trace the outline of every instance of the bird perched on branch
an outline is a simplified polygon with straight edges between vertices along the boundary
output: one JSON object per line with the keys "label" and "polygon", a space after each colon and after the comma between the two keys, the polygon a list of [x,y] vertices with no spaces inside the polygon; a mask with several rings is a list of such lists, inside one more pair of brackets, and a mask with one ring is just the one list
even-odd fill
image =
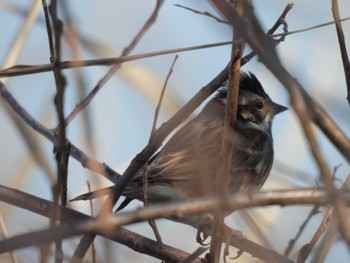
{"label": "bird perched on branch", "polygon": [[[223,87],[217,93],[205,106],[199,114],[180,129],[173,136],[158,153],[151,158],[146,165],[145,169],[141,169],[134,177],[125,190],[123,194],[127,199],[122,206],[133,199],[144,200],[144,184],[145,172],[147,177],[147,196],[150,204],[154,203],[185,200],[192,197],[209,196],[215,194],[216,184],[216,175],[220,161],[220,155],[225,124],[225,112],[227,92],[227,87]],[[240,80],[237,115],[234,127],[229,128],[229,139],[233,144],[233,149],[229,172],[228,192],[233,193],[260,189],[269,175],[274,158],[273,141],[271,131],[272,121],[275,115],[286,110],[287,108],[273,102],[266,93],[255,75],[242,73]],[[171,218],[174,220],[189,224],[197,228],[205,222],[209,215],[198,215],[181,218]],[[93,192],[78,197],[73,200],[84,200],[96,197]],[[224,211],[229,213],[233,211]]]}

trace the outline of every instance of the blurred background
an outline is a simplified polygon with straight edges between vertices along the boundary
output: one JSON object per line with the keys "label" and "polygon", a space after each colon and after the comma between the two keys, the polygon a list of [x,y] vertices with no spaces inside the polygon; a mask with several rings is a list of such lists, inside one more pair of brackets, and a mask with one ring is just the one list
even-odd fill
{"label": "blurred background", "polygon": [[[107,164],[121,174],[131,160],[148,142],[156,105],[167,74],[174,59],[175,53],[125,63],[117,73],[103,88],[85,110],[67,127],[67,135],[70,141],[90,156]],[[65,21],[62,60],[81,60],[116,57],[129,44],[153,11],[156,1],[129,0],[111,1],[76,0],[63,2],[58,14]],[[288,36],[276,49],[286,69],[298,80],[314,99],[320,103],[345,133],[349,134],[349,106],[346,100],[346,84],[334,25]],[[17,189],[52,201],[51,187],[56,169],[52,143],[30,129],[19,130],[1,99],[0,104],[0,184]],[[206,16],[196,14],[174,5],[178,4],[219,15],[207,1],[167,0],[161,9],[157,21],[137,44],[131,54],[138,54],[228,41],[232,40],[232,28]],[[1,69],[16,65],[33,65],[50,63],[48,41],[41,1],[0,0],[0,57]],[[319,181],[318,171],[293,109],[276,117],[273,128],[275,161],[270,177],[262,189],[285,189],[316,186]],[[201,88],[216,76],[228,64],[232,48],[228,45],[180,53],[167,87],[167,94],[162,106],[157,127],[167,120]],[[250,209],[245,213],[236,213],[226,218],[227,224],[244,232],[250,239],[282,253],[310,211],[312,206],[300,206],[280,207],[276,206]],[[48,72],[1,79],[8,89],[27,111],[49,129],[58,125],[53,101],[56,91],[52,72]],[[62,71],[67,80],[65,99],[66,116],[84,96],[92,89],[108,70],[104,65]],[[287,18],[289,32],[332,21],[331,1],[296,1]],[[1,221],[9,236],[49,226],[48,219],[0,202]],[[164,220],[156,220],[164,243],[189,252],[199,247],[195,240],[196,230],[188,226]],[[107,179],[82,167],[80,163],[71,158],[69,165],[68,196],[72,198],[88,191],[87,180],[94,189],[111,184]],[[159,260],[137,253],[124,246],[97,237],[96,244],[98,262],[158,262]],[[255,58],[241,69],[253,72],[259,79],[267,92],[274,101],[289,107],[288,96],[284,88],[256,57]],[[322,133],[316,130],[321,148],[331,171],[338,167],[335,175],[340,185],[349,173],[349,165]],[[261,0],[254,1],[255,11],[263,27],[267,31],[281,14],[288,1]],[[350,260],[349,250],[341,238],[336,235],[331,240],[330,250],[326,252],[325,262],[345,262]],[[298,241],[290,257],[295,260],[301,247],[308,242],[319,225],[324,214],[319,212],[312,219]],[[40,254],[36,247],[14,251],[18,262],[39,262]],[[35,150],[43,155],[46,169],[37,164],[28,146],[28,135],[35,144]],[[132,230],[143,235],[153,238],[153,233],[146,223],[127,226]],[[350,17],[350,1],[339,1],[341,18]],[[72,255],[79,239],[75,238],[64,243],[64,249],[67,255]],[[76,202],[69,205],[80,211],[90,214],[88,202]],[[344,22],[343,27],[348,48],[350,44],[350,22]],[[236,262],[259,262],[245,252]],[[320,248],[316,248],[307,262],[319,262]],[[0,262],[10,262],[9,255],[0,255]],[[99,211],[100,199],[94,202],[95,214]],[[130,208],[140,207],[141,203],[135,202]],[[254,224],[258,224],[261,234],[255,229]],[[235,256],[237,252],[233,248],[230,255]],[[73,39],[73,28],[78,35]],[[88,254],[85,262],[91,262]]]}

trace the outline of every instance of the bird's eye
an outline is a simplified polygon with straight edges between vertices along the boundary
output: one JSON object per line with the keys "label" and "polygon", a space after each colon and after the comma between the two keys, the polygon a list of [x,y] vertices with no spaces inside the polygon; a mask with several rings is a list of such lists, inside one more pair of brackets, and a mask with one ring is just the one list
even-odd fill
{"label": "bird's eye", "polygon": [[255,107],[256,109],[261,110],[263,109],[264,105],[261,101],[257,101],[259,102],[256,102]]}

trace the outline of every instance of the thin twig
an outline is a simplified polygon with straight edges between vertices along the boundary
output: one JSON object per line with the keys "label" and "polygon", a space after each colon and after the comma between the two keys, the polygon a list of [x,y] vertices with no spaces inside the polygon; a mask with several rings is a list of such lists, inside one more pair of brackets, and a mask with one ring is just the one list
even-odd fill
{"label": "thin twig", "polygon": [[338,4],[338,0],[332,0],[332,10],[333,16],[335,23],[337,34],[342,59],[347,88],[347,100],[350,107],[350,64],[347,52],[347,50],[345,42],[345,38],[341,23],[340,22],[340,17]]}
{"label": "thin twig", "polygon": [[[150,141],[152,137],[154,132],[156,131],[156,127],[160,109],[168,82],[173,71],[174,66],[178,58],[178,55],[176,55],[170,68],[166,78],[165,82],[161,91],[160,97],[156,108],[152,127],[150,137]],[[148,200],[148,171],[147,167],[144,167],[143,182],[143,193],[144,197],[143,198],[144,206],[148,206],[149,205]],[[162,243],[162,239],[160,233],[154,220],[149,220],[148,222],[152,229],[158,242]]]}
{"label": "thin twig", "polygon": [[[300,225],[299,230],[293,239],[291,239],[288,243],[288,245],[285,250],[284,255],[287,256],[290,254],[294,247],[297,241],[305,229],[307,225],[310,221],[313,216],[320,212],[319,210],[320,206],[319,205],[315,205],[310,211],[308,215],[302,224]],[[336,166],[333,171],[333,173],[332,177],[335,178],[336,173],[338,169],[341,166]],[[310,249],[309,253],[311,251]],[[343,186],[344,187],[345,183]],[[302,253],[301,251],[300,253]]]}
{"label": "thin twig", "polygon": [[178,4],[175,4],[173,5],[190,11],[196,14],[204,15],[205,16],[215,19],[217,22],[230,25],[230,23],[206,11],[199,11],[182,5]]}
{"label": "thin twig", "polygon": [[[106,66],[141,59],[168,54],[177,53],[202,49],[222,46],[227,45],[233,45],[232,41],[227,41],[210,44],[200,45],[183,48],[180,48],[139,54],[122,57],[122,56],[115,58],[105,58],[101,59],[83,60],[63,61],[58,65],[60,69],[69,69],[85,67],[92,66]],[[34,74],[41,73],[54,70],[52,64],[42,64],[40,65],[19,65],[4,69],[0,70],[0,78],[7,77],[12,77],[25,75],[30,74]],[[294,34],[308,31],[327,26],[331,25],[336,22],[333,21],[300,30],[290,31],[286,33],[272,34],[271,37],[281,37]],[[345,18],[340,20],[341,23],[350,19],[350,18]]]}
{"label": "thin twig", "polygon": [[[112,208],[118,200],[126,187],[138,170],[142,167],[149,157],[143,161],[138,161],[136,156],[136,164],[131,163],[122,176],[117,184],[113,187],[113,191],[104,203],[102,207],[100,212],[97,217],[102,218],[111,213]],[[114,74],[120,67],[120,64],[114,64],[108,72],[99,82],[92,92],[78,105],[76,107],[66,119],[66,125],[83,109],[84,109],[97,93],[103,86]],[[125,56],[129,54],[149,28],[154,24],[158,16],[158,14],[163,3],[163,0],[157,0],[156,5],[151,15],[144,25],[129,45],[122,51],[122,56]],[[89,242],[81,242],[75,251],[74,255],[79,255],[79,257],[75,256],[71,259],[76,262],[80,262],[83,258],[87,251],[89,247]],[[87,238],[90,242],[94,240],[94,234],[89,234],[84,236],[82,240],[86,241]]]}
{"label": "thin twig", "polygon": [[[8,91],[0,81],[0,93],[1,97],[5,100],[15,113],[16,113],[20,116],[27,125],[52,142],[54,146],[57,144],[57,139],[53,132],[45,127],[31,116],[15,99]],[[119,174],[112,169],[106,164],[97,161],[91,158],[72,144],[69,141],[70,147],[70,152],[71,156],[81,163],[83,167],[85,167],[102,175],[113,182],[117,182],[120,176]]]}
{"label": "thin twig", "polygon": [[156,129],[157,122],[160,110],[160,109],[163,99],[168,82],[173,72],[174,67],[177,60],[179,56],[177,55],[176,55],[170,68],[168,73],[166,77],[166,79],[161,92],[160,96],[155,112],[152,128],[151,133],[153,133]]}
{"label": "thin twig", "polygon": [[[232,41],[228,41],[224,42],[221,42],[209,44],[199,45],[189,47],[172,49],[160,51],[150,52],[140,54],[125,56],[124,57],[120,56],[115,58],[108,58],[87,60],[65,61],[60,63],[60,69],[69,69],[85,67],[92,66],[107,66],[115,64],[120,64],[131,61],[153,57],[158,56],[176,53],[180,53],[190,51],[216,47],[228,45],[232,45]],[[19,65],[4,69],[0,70],[0,78],[5,77],[12,77],[30,74],[41,73],[54,70],[52,64],[42,64],[40,65]]]}
{"label": "thin twig", "polygon": [[[310,242],[305,245],[304,245],[299,254],[297,263],[305,262],[313,248],[314,248],[317,242],[327,229],[332,220],[334,207],[330,207],[325,214],[325,215],[320,225],[315,233],[312,238]],[[344,183],[341,188],[342,189],[344,190],[349,188],[350,184],[350,175],[349,175]]]}
{"label": "thin twig", "polygon": [[307,225],[315,214],[319,213],[319,209],[320,207],[319,205],[315,205],[310,211],[306,218],[299,227],[299,229],[297,233],[294,238],[293,238],[289,241],[284,253],[285,256],[289,256],[295,245],[302,233],[305,229]]}
{"label": "thin twig", "polygon": [[[87,96],[87,97],[80,102],[68,116],[65,121],[65,125],[68,126],[71,121],[77,116],[79,112],[87,106],[99,91],[109,80],[116,72],[122,65],[118,63],[112,66],[105,75]],[[153,12],[149,18],[141,29],[131,42],[121,53],[121,57],[127,56],[134,48],[143,36],[154,23],[157,18],[159,10],[163,4],[163,0],[157,0],[156,6]]]}

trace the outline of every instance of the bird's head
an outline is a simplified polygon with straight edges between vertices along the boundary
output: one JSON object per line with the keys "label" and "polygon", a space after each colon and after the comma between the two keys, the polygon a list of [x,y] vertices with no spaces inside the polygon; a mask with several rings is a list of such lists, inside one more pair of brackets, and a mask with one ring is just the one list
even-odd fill
{"label": "bird's head", "polygon": [[[271,125],[274,116],[288,109],[287,108],[272,101],[268,94],[264,90],[261,84],[254,74],[250,73],[242,73],[240,79],[239,93],[237,114],[236,123],[240,129],[253,129],[262,131],[269,134],[271,133]],[[227,87],[219,90],[219,91],[212,101],[213,103],[213,107],[218,114],[219,110],[224,117],[224,111],[226,103],[227,91]]]}

